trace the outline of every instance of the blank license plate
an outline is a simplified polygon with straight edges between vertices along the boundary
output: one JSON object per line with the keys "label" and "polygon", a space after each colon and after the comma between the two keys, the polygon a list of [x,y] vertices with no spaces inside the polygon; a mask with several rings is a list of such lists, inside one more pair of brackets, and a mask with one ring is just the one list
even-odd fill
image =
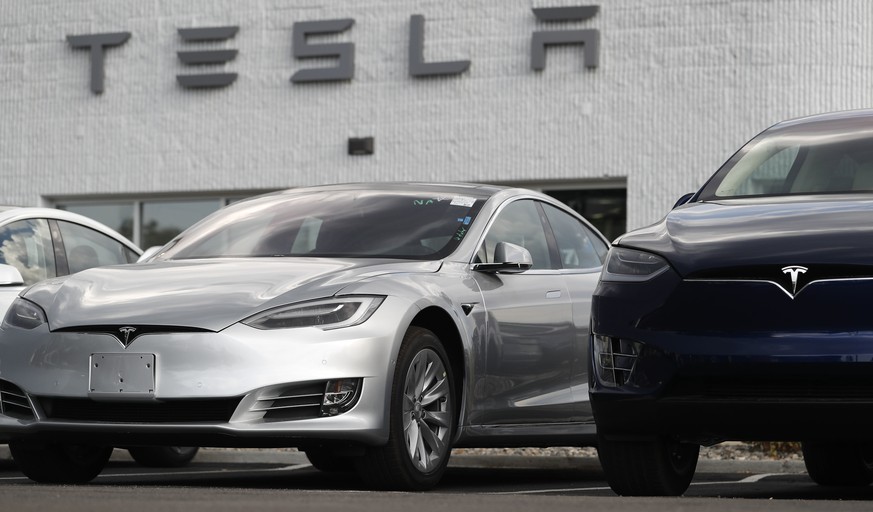
{"label": "blank license plate", "polygon": [[91,355],[90,365],[89,394],[95,398],[118,399],[136,397],[154,397],[155,385],[155,354],[123,353],[96,353]]}

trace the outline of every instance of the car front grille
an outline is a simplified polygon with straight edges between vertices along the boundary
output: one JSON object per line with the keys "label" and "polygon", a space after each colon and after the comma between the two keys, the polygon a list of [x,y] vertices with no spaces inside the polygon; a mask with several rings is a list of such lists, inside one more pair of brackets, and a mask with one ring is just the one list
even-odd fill
{"label": "car front grille", "polygon": [[31,420],[35,418],[33,410],[27,397],[21,389],[8,381],[0,380],[0,413],[7,416],[19,419]]}
{"label": "car front grille", "polygon": [[866,301],[861,299],[873,293],[873,279],[860,279],[820,281],[807,285],[792,299],[790,281],[783,283],[789,291],[772,282],[735,280],[684,280],[671,294],[668,300],[655,309],[641,316],[636,327],[643,330],[680,332],[687,334],[714,336],[745,334],[756,336],[760,333],[858,333],[873,332],[873,316]]}
{"label": "car front grille", "polygon": [[315,418],[321,416],[321,408],[324,398],[326,382],[322,381],[311,383],[287,386],[273,389],[267,394],[258,397],[258,399],[250,409],[250,412],[261,414],[264,421],[285,421]]}
{"label": "car front grille", "polygon": [[183,399],[158,402],[99,402],[88,399],[79,399],[40,397],[39,403],[48,419],[55,420],[128,423],[148,423],[229,422],[242,397],[226,399],[207,399],[195,400]]}

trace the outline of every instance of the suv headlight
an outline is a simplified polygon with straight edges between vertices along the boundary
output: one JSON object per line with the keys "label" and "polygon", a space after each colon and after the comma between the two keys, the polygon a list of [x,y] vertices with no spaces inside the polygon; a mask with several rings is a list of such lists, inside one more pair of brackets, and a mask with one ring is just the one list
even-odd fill
{"label": "suv headlight", "polygon": [[609,251],[606,264],[604,267],[601,279],[605,281],[644,281],[654,278],[667,270],[670,266],[665,259],[653,253],[619,247],[612,247]]}
{"label": "suv headlight", "polygon": [[41,307],[28,300],[18,297],[14,301],[9,308],[2,324],[4,328],[8,326],[30,330],[35,328],[47,322],[46,316]]}
{"label": "suv headlight", "polygon": [[377,296],[349,296],[345,297],[337,297],[277,307],[257,314],[242,321],[243,324],[260,329],[282,329],[304,327],[316,327],[326,330],[347,327],[360,324],[367,320],[376,310],[383,301],[385,297]]}

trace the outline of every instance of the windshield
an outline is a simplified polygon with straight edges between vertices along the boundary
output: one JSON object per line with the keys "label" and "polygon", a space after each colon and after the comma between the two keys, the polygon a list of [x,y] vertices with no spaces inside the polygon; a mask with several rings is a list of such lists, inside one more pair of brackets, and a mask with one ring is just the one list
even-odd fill
{"label": "windshield", "polygon": [[849,118],[845,119],[802,123],[789,123],[785,126],[778,125],[755,138],[726,163],[702,190],[699,200],[741,197],[873,192],[873,129],[868,119]]}
{"label": "windshield", "polygon": [[442,258],[452,252],[462,240],[487,196],[476,190],[464,190],[462,194],[436,194],[429,192],[332,189],[264,196],[228,206],[185,231],[167,245],[158,259],[182,259],[228,257],[314,256],[321,257],[382,257],[426,260]]}

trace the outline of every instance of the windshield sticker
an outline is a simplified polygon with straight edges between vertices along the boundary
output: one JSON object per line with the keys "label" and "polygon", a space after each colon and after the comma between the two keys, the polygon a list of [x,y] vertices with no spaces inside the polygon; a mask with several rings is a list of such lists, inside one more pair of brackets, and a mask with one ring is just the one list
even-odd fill
{"label": "windshield sticker", "polygon": [[434,199],[415,199],[412,203],[416,206],[428,205],[431,205],[435,203]]}
{"label": "windshield sticker", "polygon": [[455,196],[452,200],[450,204],[452,206],[457,206],[472,207],[474,204],[476,199],[472,197],[460,196]]}
{"label": "windshield sticker", "polygon": [[463,239],[467,232],[467,228],[466,228],[462,226],[457,229],[457,230],[453,238],[456,241],[460,241]]}

